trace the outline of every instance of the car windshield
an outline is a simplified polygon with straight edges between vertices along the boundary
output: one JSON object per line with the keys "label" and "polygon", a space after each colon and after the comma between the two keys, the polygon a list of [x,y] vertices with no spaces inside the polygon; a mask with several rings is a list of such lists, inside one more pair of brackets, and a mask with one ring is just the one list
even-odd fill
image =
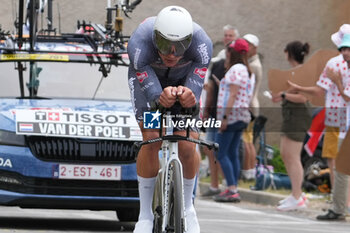
{"label": "car windshield", "polygon": [[[31,69],[38,73],[36,82],[29,82],[29,78],[30,66],[29,62],[24,62],[26,68],[23,73],[24,85],[24,96],[29,98],[29,88],[33,87],[37,88],[37,96],[41,98],[70,98],[93,99],[126,100],[130,99],[127,74],[127,67],[123,66],[111,66],[111,71],[105,79],[99,69],[100,65],[94,65],[79,63],[68,63],[36,62],[36,69]],[[20,91],[20,87],[19,76],[17,68],[17,63],[0,63],[0,97],[12,97],[16,98],[21,96]]]}

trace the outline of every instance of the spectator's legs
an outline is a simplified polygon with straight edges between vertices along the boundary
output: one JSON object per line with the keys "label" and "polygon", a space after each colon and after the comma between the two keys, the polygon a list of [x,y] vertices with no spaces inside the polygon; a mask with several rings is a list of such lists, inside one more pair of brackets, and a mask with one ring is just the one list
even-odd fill
{"label": "spectator's legs", "polygon": [[255,147],[253,143],[253,130],[254,122],[250,122],[247,127],[243,132],[242,136],[244,148],[244,158],[243,165],[242,174],[245,179],[254,179],[255,177],[256,156],[256,152]]}
{"label": "spectator's legs", "polygon": [[334,181],[335,177],[335,159],[332,158],[328,158],[327,160],[327,164],[329,168],[330,172],[330,181],[332,189],[333,189],[334,185],[335,185]]}
{"label": "spectator's legs", "polygon": [[[234,133],[229,130],[226,131],[217,133],[215,142],[219,143],[219,150],[217,154],[217,158],[219,161],[225,177],[227,184],[228,188],[236,189],[236,185],[234,185],[234,181],[233,166],[229,157],[229,154],[233,152],[229,150],[232,142],[232,140]],[[228,128],[230,127],[229,125]]]}
{"label": "spectator's legs", "polygon": [[253,170],[251,169],[255,169],[256,163],[256,151],[253,143],[244,141],[244,155],[243,170],[245,170],[247,174],[245,177],[245,178],[250,179],[254,178],[254,175],[252,178],[252,174],[249,173]]}
{"label": "spectator's legs", "polygon": [[232,141],[229,148],[230,153],[229,156],[230,159],[232,164],[233,170],[234,185],[236,185],[237,186],[240,173],[240,165],[239,152],[239,148],[242,132],[243,131],[237,130],[239,131],[230,132],[233,134]]}
{"label": "spectator's legs", "polygon": [[238,153],[239,153],[239,145],[243,129],[246,127],[246,123],[240,121],[233,124],[229,125],[225,131],[217,133],[216,138],[216,142],[218,142],[220,147],[218,152],[217,157],[220,163],[222,169],[224,173],[228,188],[232,190],[237,190],[237,183],[239,175],[240,169],[240,165]]}
{"label": "spectator's legs", "polygon": [[283,135],[281,138],[281,155],[287,171],[289,177],[290,177],[292,188],[292,193],[293,197],[297,200],[299,199],[302,193],[303,170],[302,163],[301,165],[300,155],[303,143],[295,141]]}
{"label": "spectator's legs", "polygon": [[219,172],[220,166],[218,162],[216,162],[215,156],[213,150],[210,150],[206,147],[203,148],[205,154],[208,156],[210,173],[210,178],[211,188],[217,189],[218,187],[219,189]]}
{"label": "spectator's legs", "polygon": [[339,144],[341,144],[339,141],[339,128],[326,126],[325,131],[323,143],[322,153],[322,157],[327,158],[327,163],[330,170],[330,176],[331,186],[333,190],[334,184],[334,177],[335,163],[335,159],[338,153],[338,148]]}
{"label": "spectator's legs", "polygon": [[348,175],[335,171],[334,172],[334,178],[333,197],[333,209],[335,213],[342,214],[346,215],[347,211],[347,203],[346,205],[348,186]]}

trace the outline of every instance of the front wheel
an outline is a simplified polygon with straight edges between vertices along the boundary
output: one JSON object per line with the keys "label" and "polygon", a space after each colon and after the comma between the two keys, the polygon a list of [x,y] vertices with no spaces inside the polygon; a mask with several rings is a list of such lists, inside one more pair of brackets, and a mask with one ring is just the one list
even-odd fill
{"label": "front wheel", "polygon": [[162,210],[163,202],[163,188],[164,182],[162,176],[163,178],[163,174],[161,173],[159,174],[158,174],[155,187],[153,199],[153,210],[154,216],[153,229],[153,233],[162,233],[163,214]]}
{"label": "front wheel", "polygon": [[181,176],[181,167],[178,161],[174,161],[171,163],[170,170],[170,175],[171,179],[169,193],[169,200],[168,209],[169,217],[168,221],[167,232],[183,233],[184,231],[184,221],[183,188]]}

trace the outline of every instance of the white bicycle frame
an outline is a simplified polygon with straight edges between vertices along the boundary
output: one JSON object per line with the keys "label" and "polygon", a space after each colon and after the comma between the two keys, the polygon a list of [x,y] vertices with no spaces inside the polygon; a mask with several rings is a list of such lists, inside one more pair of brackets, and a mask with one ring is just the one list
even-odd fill
{"label": "white bicycle frame", "polygon": [[[183,217],[184,231],[187,231],[187,226],[185,216],[184,196],[183,183],[183,174],[182,165],[178,155],[178,142],[176,141],[163,140],[162,145],[162,152],[160,158],[159,156],[160,168],[158,174],[158,178],[160,179],[161,191],[162,199],[161,197],[162,203],[162,211],[163,215],[162,228],[162,232],[165,232],[167,226],[170,219],[170,213],[168,213],[170,201],[169,195],[170,193],[170,184],[172,175],[169,174],[170,168],[172,161],[176,161],[180,166],[180,176],[182,191],[182,209]],[[173,135],[173,127],[167,127],[165,134],[168,135]],[[170,117],[168,112],[165,117],[167,122],[167,126],[169,126]]]}
{"label": "white bicycle frame", "polygon": [[[178,232],[178,230],[185,232],[187,231],[186,217],[184,201],[183,174],[182,165],[178,153],[178,141],[182,140],[205,146],[211,149],[218,150],[219,146],[217,143],[204,141],[199,139],[190,138],[190,129],[186,128],[186,136],[177,135],[173,135],[173,124],[169,124],[171,119],[170,111],[165,115],[166,127],[166,131],[164,136],[160,136],[163,134],[163,127],[160,128],[159,137],[141,142],[135,142],[135,147],[139,148],[144,145],[162,141],[162,145],[161,148],[162,152],[159,156],[159,167],[153,199],[153,208],[155,220],[154,229],[158,232],[160,231],[164,233],[169,225],[173,227],[170,221],[174,221],[175,230]],[[177,215],[174,220],[168,211],[170,207],[174,208],[174,214]],[[170,206],[172,200],[174,201],[174,205]],[[172,191],[174,191],[174,195],[170,196]],[[173,184],[174,190],[171,189]],[[163,122],[160,123],[164,126]],[[174,171],[177,173],[172,173]]]}

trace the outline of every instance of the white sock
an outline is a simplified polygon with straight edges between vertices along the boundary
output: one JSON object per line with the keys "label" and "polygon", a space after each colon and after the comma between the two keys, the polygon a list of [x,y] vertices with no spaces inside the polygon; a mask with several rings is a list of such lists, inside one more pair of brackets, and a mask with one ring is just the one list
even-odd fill
{"label": "white sock", "polygon": [[253,169],[249,169],[249,177],[250,179],[254,179],[255,177],[255,175],[256,171],[254,167]]}
{"label": "white sock", "polygon": [[184,198],[185,210],[186,210],[190,209],[193,205],[192,199],[194,187],[195,182],[195,178],[191,179],[188,179],[184,178]]}
{"label": "white sock", "polygon": [[251,170],[241,170],[242,175],[245,179],[249,179],[250,175],[249,171]]}
{"label": "white sock", "polygon": [[140,201],[140,211],[138,220],[148,220],[153,221],[154,217],[152,209],[153,196],[156,179],[156,177],[149,178],[145,178],[138,176],[138,185]]}

